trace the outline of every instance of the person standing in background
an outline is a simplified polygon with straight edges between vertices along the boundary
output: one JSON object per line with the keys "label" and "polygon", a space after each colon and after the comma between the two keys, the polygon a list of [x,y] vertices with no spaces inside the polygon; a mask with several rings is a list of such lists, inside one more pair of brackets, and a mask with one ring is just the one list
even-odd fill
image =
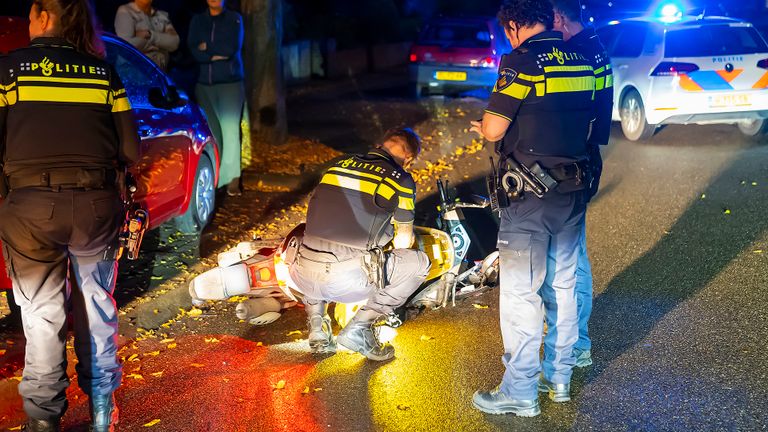
{"label": "person standing in background", "polygon": [[168,68],[170,53],[178,49],[180,39],[166,12],[152,8],[152,0],[135,0],[119,7],[115,17],[115,31],[118,36],[131,44],[152,60],[164,71]]}
{"label": "person standing in background", "polygon": [[207,0],[208,10],[193,17],[189,30],[188,46],[199,67],[198,81],[195,92],[200,105],[206,113],[210,127],[217,141],[221,160],[219,185],[226,185],[228,196],[241,195],[240,181],[241,169],[241,130],[240,126],[245,103],[244,74],[241,55],[244,33],[242,18],[238,13],[225,8],[225,0]]}

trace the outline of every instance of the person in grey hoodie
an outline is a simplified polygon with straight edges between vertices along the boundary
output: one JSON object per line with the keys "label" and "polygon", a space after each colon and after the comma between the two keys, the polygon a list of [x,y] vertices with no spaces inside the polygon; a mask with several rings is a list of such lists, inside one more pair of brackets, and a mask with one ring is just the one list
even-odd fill
{"label": "person in grey hoodie", "polygon": [[117,35],[131,44],[152,60],[163,70],[167,70],[170,54],[178,48],[180,40],[166,12],[152,8],[152,0],[135,0],[118,7],[115,19],[115,30]]}
{"label": "person in grey hoodie", "polygon": [[199,103],[207,115],[210,127],[218,143],[221,160],[219,185],[227,185],[227,194],[232,195],[240,195],[241,153],[241,132],[240,125],[245,103],[244,76],[241,52],[244,35],[242,17],[236,12],[225,8],[225,0],[207,0],[208,10],[193,17],[190,26],[188,41],[189,48],[199,67],[199,74],[195,92]]}

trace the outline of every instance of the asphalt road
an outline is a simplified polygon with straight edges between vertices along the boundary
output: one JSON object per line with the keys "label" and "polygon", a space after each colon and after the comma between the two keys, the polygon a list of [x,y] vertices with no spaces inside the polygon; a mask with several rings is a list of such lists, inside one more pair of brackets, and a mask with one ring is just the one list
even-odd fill
{"label": "asphalt road", "polygon": [[[236,320],[233,303],[216,303],[199,316],[186,316],[139,340],[129,341],[120,354],[125,358],[125,383],[118,393],[122,430],[193,431],[406,431],[607,430],[732,431],[768,429],[768,364],[763,356],[768,333],[768,217],[768,145],[743,138],[735,128],[722,126],[666,127],[649,143],[627,143],[616,129],[606,150],[602,191],[588,210],[588,234],[595,279],[595,299],[591,326],[594,366],[574,372],[571,403],[555,404],[542,397],[542,415],[532,419],[486,415],[471,408],[471,394],[497,385],[503,372],[498,317],[498,291],[492,291],[451,308],[421,313],[401,327],[394,341],[398,358],[386,363],[373,363],[351,352],[322,357],[308,355],[303,310],[291,309],[272,325],[258,328]],[[381,90],[368,92],[351,89],[345,101],[337,98],[338,110],[321,110],[324,97],[308,95],[298,112],[315,113],[308,121],[294,120],[291,129],[348,151],[355,146],[349,142],[366,142],[375,132],[412,115],[426,140],[427,154],[420,163],[421,173],[446,177],[464,194],[476,189],[487,166],[488,149],[456,155],[455,147],[472,145],[463,130],[482,108],[481,100],[429,98],[417,104]],[[476,241],[475,255],[493,245],[494,219],[484,212],[470,212],[468,222]],[[83,395],[74,385],[70,389],[72,404],[64,423],[75,430],[83,428],[88,415]],[[0,427],[15,427],[23,418],[9,393],[15,384],[0,383],[0,397],[10,409],[0,413]],[[420,184],[422,223],[429,223],[435,191],[431,180]],[[319,128],[324,117],[340,117],[338,128]]]}

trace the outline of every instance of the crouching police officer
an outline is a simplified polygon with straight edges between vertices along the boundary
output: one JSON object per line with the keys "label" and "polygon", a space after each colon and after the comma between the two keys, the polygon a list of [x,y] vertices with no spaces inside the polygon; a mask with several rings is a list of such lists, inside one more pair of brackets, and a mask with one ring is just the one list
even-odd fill
{"label": "crouching police officer", "polygon": [[[499,19],[514,50],[501,61],[499,77],[481,122],[473,122],[473,130],[491,141],[500,141],[498,149],[502,160],[499,173],[500,194],[501,222],[498,238],[500,257],[500,301],[501,329],[505,351],[503,358],[506,370],[501,383],[494,391],[474,393],[472,404],[481,411],[496,414],[513,413],[520,416],[534,416],[540,413],[538,391],[547,392],[555,402],[569,401],[570,378],[575,361],[572,350],[578,335],[574,287],[580,229],[585,209],[585,188],[589,185],[586,142],[593,113],[594,74],[590,61],[564,44],[561,33],[552,31],[553,10],[549,0],[505,0],[500,9]],[[545,338],[543,368],[539,355],[545,318],[549,329]]]}
{"label": "crouching police officer", "polygon": [[[324,174],[309,203],[305,234],[296,259],[290,268],[290,274],[302,295],[308,316],[310,349],[317,353],[334,352],[336,348],[327,311],[327,302],[351,303],[368,300],[338,336],[338,343],[373,360],[383,361],[394,357],[394,347],[379,342],[373,327],[378,318],[391,313],[408,299],[425,279],[430,267],[428,257],[421,251],[408,249],[413,242],[415,184],[412,177],[405,170],[418,155],[421,147],[419,138],[411,129],[398,129],[387,133],[378,147],[364,155],[348,157],[338,162]],[[392,239],[395,249],[385,254],[380,251]]]}
{"label": "crouching police officer", "polygon": [[[66,369],[67,312],[71,309],[74,320],[78,383],[89,398],[93,431],[111,431],[118,417],[113,395],[121,381],[121,366],[117,358],[117,312],[113,294],[117,275],[116,242],[125,214],[117,184],[119,169],[138,160],[138,139],[129,103],[119,77],[110,65],[101,59],[103,47],[94,28],[92,12],[88,0],[34,0],[30,12],[30,47],[16,51],[0,59],[0,152],[3,164],[3,183],[8,194],[0,207],[0,236],[16,302],[20,306],[26,340],[26,359],[19,390],[28,419],[25,429],[33,431],[57,431],[67,407],[66,392],[69,382]],[[68,285],[70,276],[77,284]]]}
{"label": "crouching police officer", "polygon": [[[592,125],[588,141],[589,158],[591,167],[592,181],[589,190],[589,199],[597,194],[603,166],[600,147],[609,143],[613,102],[613,82],[612,67],[607,53],[594,29],[583,27],[581,18],[582,8],[579,0],[551,0],[554,10],[554,29],[561,32],[568,46],[586,56],[588,60],[592,61],[596,80],[595,87],[595,119]],[[592,364],[591,351],[591,340],[588,333],[588,323],[591,314],[593,299],[593,280],[590,260],[587,252],[586,225],[584,222],[581,227],[575,289],[577,298],[577,306],[579,322],[579,336],[574,348],[574,354],[576,358],[576,367],[586,367]]]}

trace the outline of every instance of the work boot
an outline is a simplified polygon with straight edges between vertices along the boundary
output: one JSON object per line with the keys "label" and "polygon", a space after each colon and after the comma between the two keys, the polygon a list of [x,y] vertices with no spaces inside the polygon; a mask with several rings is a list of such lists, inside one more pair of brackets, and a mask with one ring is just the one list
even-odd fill
{"label": "work boot", "polygon": [[512,414],[522,417],[534,417],[541,413],[538,399],[528,400],[518,400],[510,398],[501,391],[499,386],[494,389],[486,392],[478,391],[474,393],[472,402],[474,407],[483,412],[496,415],[503,414]]}
{"label": "work boot", "polygon": [[308,319],[309,334],[308,338],[311,353],[321,354],[336,353],[336,343],[334,339],[331,324],[331,320],[328,315],[312,314]]}
{"label": "work boot", "polygon": [[111,393],[107,395],[90,396],[90,409],[92,421],[90,430],[93,432],[113,432],[118,421],[118,409],[116,405],[114,397]]}
{"label": "work boot", "polygon": [[60,420],[45,420],[31,419],[31,418],[23,425],[21,430],[32,432],[60,432]]}
{"label": "work boot", "polygon": [[587,350],[583,351],[574,349],[574,355],[576,358],[576,362],[575,366],[581,368],[589,366],[593,364],[591,357],[591,351]]}
{"label": "work boot", "polygon": [[541,374],[538,386],[538,392],[547,393],[550,399],[555,402],[567,402],[571,400],[570,395],[570,383],[564,384],[556,384],[549,381]]}
{"label": "work boot", "polygon": [[379,361],[384,361],[393,358],[395,353],[394,347],[388,343],[382,344],[378,339],[378,328],[374,326],[375,323],[380,314],[375,311],[360,309],[344,329],[338,335],[337,342],[343,346],[351,350],[359,353],[372,360]]}

